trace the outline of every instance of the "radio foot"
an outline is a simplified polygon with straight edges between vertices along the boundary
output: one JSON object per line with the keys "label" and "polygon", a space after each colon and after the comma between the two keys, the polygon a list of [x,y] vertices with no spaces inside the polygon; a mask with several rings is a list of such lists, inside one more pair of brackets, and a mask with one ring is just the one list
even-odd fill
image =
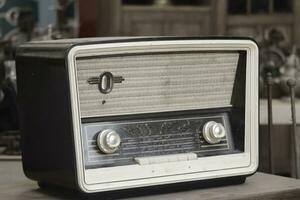
{"label": "radio foot", "polygon": [[48,183],[42,182],[37,182],[37,183],[39,187],[39,188],[44,189],[51,187]]}

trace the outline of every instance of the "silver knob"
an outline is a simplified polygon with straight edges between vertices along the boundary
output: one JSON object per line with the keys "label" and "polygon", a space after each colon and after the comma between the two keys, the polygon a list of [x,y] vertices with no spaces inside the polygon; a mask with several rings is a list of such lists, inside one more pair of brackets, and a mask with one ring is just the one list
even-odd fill
{"label": "silver knob", "polygon": [[203,136],[206,141],[210,144],[215,144],[220,142],[222,138],[226,136],[226,131],[223,125],[214,121],[210,121],[206,123],[203,128]]}
{"label": "silver knob", "polygon": [[110,129],[106,129],[99,133],[97,137],[97,144],[99,148],[102,152],[107,154],[112,153],[113,153],[118,150],[119,147],[121,142],[121,139],[119,135],[116,131]]}

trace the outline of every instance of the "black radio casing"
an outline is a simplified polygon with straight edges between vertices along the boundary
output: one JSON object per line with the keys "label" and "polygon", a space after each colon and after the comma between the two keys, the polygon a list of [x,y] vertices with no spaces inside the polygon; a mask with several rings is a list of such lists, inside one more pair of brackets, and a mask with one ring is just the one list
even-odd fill
{"label": "black radio casing", "polygon": [[[38,42],[33,42],[22,45],[17,52],[17,78],[22,136],[22,158],[24,172],[28,178],[38,181],[41,185],[54,185],[75,189],[84,193],[101,192],[198,181],[205,183],[240,183],[245,181],[245,177],[255,173],[258,163],[258,48],[254,42],[246,38],[211,38],[153,37],[151,38],[100,38],[78,39]],[[181,66],[190,65],[192,70],[198,70],[196,64],[191,66],[192,59],[208,62],[214,61],[219,62],[217,56],[225,54],[224,58],[231,61],[225,71],[234,69],[234,76],[230,75],[214,74],[210,72],[211,76],[221,78],[225,86],[229,82],[234,85],[224,88],[224,96],[217,96],[223,92],[216,83],[207,81],[218,92],[210,93],[209,88],[197,90],[193,82],[181,82],[174,79],[181,73],[194,80],[196,75]],[[146,83],[140,86],[154,94],[144,99],[131,91],[121,90],[125,87],[139,89],[135,82],[140,74],[129,67],[140,64],[145,67],[156,55],[158,64],[145,73],[155,79],[156,70],[163,74],[158,76],[169,80],[163,80],[162,85],[154,85],[155,91]],[[120,135],[121,143],[116,152],[109,154],[99,151],[98,136],[105,130],[114,130]],[[225,126],[226,135],[219,144],[209,144],[203,136],[204,126],[210,120]],[[100,69],[92,66],[102,62],[113,68],[114,63],[124,63],[124,74],[121,67],[118,72]],[[176,72],[165,68],[159,68],[168,59],[180,62]],[[211,106],[203,106],[205,102],[196,103],[195,94],[207,94]],[[109,71],[110,82],[102,85],[100,76]],[[186,94],[191,90],[191,95],[171,94],[164,91],[180,91]],[[230,94],[230,106],[224,106],[222,97],[226,98]],[[161,101],[162,105],[157,105],[155,97],[160,95],[164,96]],[[175,88],[175,84],[191,85],[191,88]],[[213,167],[214,163],[224,163],[224,169]],[[172,48],[177,47],[177,51],[159,50],[168,47]],[[213,163],[204,167],[195,162]],[[136,168],[140,170],[131,176],[127,175]],[[172,166],[184,166],[182,172]],[[128,95],[133,94],[119,103],[113,104]],[[98,99],[94,100],[96,90],[99,94]],[[103,182],[99,181],[97,174],[102,178]],[[199,75],[201,82],[206,79]],[[111,177],[103,174],[113,173]],[[181,106],[175,106],[178,100]],[[122,108],[122,103],[129,108]],[[232,93],[226,93],[230,88]],[[85,71],[86,64],[89,70]],[[215,97],[221,99],[215,101]],[[229,159],[226,164],[227,155]]]}

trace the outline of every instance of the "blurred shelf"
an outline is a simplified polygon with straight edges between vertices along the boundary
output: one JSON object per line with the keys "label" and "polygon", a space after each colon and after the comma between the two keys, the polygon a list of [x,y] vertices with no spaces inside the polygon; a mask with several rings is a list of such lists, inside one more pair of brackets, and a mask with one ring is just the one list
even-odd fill
{"label": "blurred shelf", "polygon": [[[272,103],[273,111],[273,124],[276,125],[289,125],[292,123],[291,114],[291,106],[290,101],[287,97],[287,99],[273,99]],[[260,102],[260,124],[263,125],[267,125],[268,121],[267,99],[261,99]],[[296,116],[297,124],[300,124],[300,100],[296,98]]]}
{"label": "blurred shelf", "polygon": [[151,6],[133,5],[125,5],[127,6],[122,6],[122,9],[125,11],[187,11],[185,12],[196,11],[209,12],[211,8],[208,6],[175,6],[169,5],[165,6],[149,5]]}
{"label": "blurred shelf", "polygon": [[0,161],[20,161],[22,159],[21,156],[22,155],[0,155]]}

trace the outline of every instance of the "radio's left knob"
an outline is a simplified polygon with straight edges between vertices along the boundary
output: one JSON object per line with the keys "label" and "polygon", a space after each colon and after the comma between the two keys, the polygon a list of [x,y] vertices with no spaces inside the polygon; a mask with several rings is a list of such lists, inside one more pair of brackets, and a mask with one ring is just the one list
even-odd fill
{"label": "radio's left knob", "polygon": [[115,131],[111,129],[107,129],[100,132],[97,137],[97,144],[100,150],[104,153],[108,154],[113,153],[118,150],[119,147],[121,142],[121,139],[118,133]]}

